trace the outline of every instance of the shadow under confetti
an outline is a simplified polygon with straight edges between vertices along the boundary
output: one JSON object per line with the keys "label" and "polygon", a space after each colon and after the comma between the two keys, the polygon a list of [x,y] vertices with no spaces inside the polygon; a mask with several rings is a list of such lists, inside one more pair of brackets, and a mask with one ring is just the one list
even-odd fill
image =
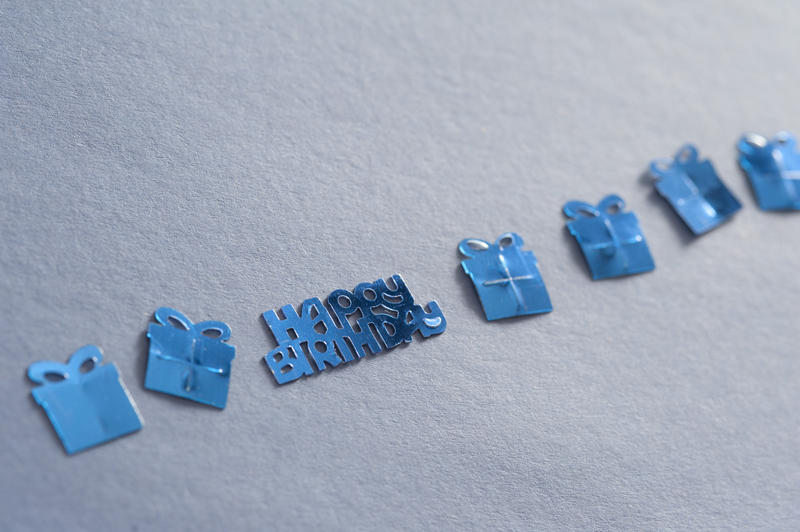
{"label": "shadow under confetti", "polygon": [[142,331],[136,341],[135,352],[138,353],[138,357],[136,367],[136,373],[137,383],[140,388],[144,390],[145,389],[144,385],[146,374],[149,349],[149,344],[146,331]]}

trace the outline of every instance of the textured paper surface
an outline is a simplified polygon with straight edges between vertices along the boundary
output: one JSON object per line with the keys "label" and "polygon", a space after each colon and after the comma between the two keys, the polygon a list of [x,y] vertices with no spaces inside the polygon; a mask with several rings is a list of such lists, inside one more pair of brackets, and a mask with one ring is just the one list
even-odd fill
{"label": "textured paper surface", "polygon": [[[459,1],[447,3],[201,2],[3,3],[0,30],[0,269],[1,315],[0,512],[5,530],[118,530],[647,529],[800,528],[800,488],[799,215],[761,213],[734,161],[734,143],[742,131],[800,130],[800,71],[796,67],[800,11],[793,3],[709,2],[677,4]],[[260,316],[263,311],[400,272],[418,301],[438,300],[449,323],[443,335],[282,387],[275,386],[261,358],[275,345]],[[107,361],[117,364],[146,422],[142,432],[67,458],[23,374],[29,364],[44,358],[61,361],[87,342],[101,345]],[[231,324],[236,351],[228,407],[223,412],[143,389],[147,325],[161,305],[175,306],[194,320],[218,319]],[[487,323],[455,248],[465,236],[493,240],[504,231],[517,231],[536,255],[556,310],[543,316]],[[611,192],[621,194],[639,217],[657,264],[655,273],[593,283],[559,209],[570,198],[596,202]],[[671,155],[686,140],[695,142],[745,206],[731,223],[695,241],[640,176],[651,159]]]}

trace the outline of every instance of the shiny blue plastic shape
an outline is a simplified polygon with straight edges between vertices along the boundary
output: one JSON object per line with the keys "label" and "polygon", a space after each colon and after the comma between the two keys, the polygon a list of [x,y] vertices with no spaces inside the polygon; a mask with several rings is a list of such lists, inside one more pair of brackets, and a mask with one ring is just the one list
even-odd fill
{"label": "shiny blue plastic shape", "polygon": [[494,320],[516,316],[544,313],[552,311],[552,305],[543,280],[537,267],[537,261],[532,251],[522,251],[523,240],[517,233],[505,233],[498,238],[494,244],[478,239],[463,239],[457,249],[468,259],[461,261],[462,268],[472,281],[478,294],[487,319]]}
{"label": "shiny blue plastic shape", "polygon": [[760,135],[746,134],[738,141],[739,164],[748,176],[760,207],[764,210],[800,210],[800,154],[797,150],[796,138],[790,133],[781,131],[770,141]]}
{"label": "shiny blue plastic shape", "polygon": [[596,206],[578,201],[570,201],[564,205],[563,212],[570,220],[567,224],[568,230],[576,239],[584,255],[594,280],[647,272],[654,269],[655,265],[635,214],[631,212],[624,212],[625,203],[618,195],[609,195]]}
{"label": "shiny blue plastic shape", "polygon": [[417,331],[424,337],[443,333],[446,327],[446,321],[437,302],[428,303],[429,312],[416,303],[399,274],[391,277],[394,286],[390,287],[383,279],[358,285],[353,292],[341,289],[330,293],[325,306],[318,298],[307,299],[301,306],[300,313],[290,304],[280,308],[283,318],[271,310],[264,313],[263,317],[279,345],[265,356],[266,363],[278,384],[284,384],[314,373],[312,363],[318,372],[364,357],[367,352],[374,354],[412,340],[412,335]]}
{"label": "shiny blue plastic shape", "polygon": [[235,356],[235,347],[225,343],[230,337],[231,331],[227,324],[217,321],[206,321],[195,324],[175,309],[163,307],[154,312],[157,323],[150,323],[147,335],[150,339],[150,345],[145,387],[149,389],[181,397],[219,408],[224,408],[227,400],[232,360]]}
{"label": "shiny blue plastic shape", "polygon": [[655,180],[655,186],[659,194],[666,199],[688,227],[696,235],[700,235],[716,227],[729,218],[741,208],[741,204],[719,178],[710,160],[699,161],[696,147],[688,143],[680,148],[673,159],[662,159],[651,161],[650,172]]}
{"label": "shiny blue plastic shape", "polygon": [[86,345],[71,356],[67,364],[45,361],[34,363],[28,368],[28,377],[33,381],[42,385],[32,390],[33,397],[47,414],[67,453],[71,454],[139,430],[142,426],[141,418],[114,364],[100,365],[102,354],[95,345]]}

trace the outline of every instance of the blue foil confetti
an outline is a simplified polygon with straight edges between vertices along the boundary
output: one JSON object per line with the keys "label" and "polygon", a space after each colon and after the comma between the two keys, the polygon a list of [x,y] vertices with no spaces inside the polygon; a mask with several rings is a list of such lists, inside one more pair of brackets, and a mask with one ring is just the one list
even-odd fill
{"label": "blue foil confetti", "polygon": [[517,233],[505,233],[499,237],[494,244],[478,239],[463,239],[457,248],[467,259],[462,261],[462,268],[472,281],[478,294],[487,319],[495,320],[509,317],[550,312],[553,308],[543,280],[537,267],[537,261],[532,251],[522,251],[523,240]]}
{"label": "blue foil confetti", "polygon": [[195,324],[174,308],[162,307],[155,312],[156,323],[150,323],[147,335],[150,340],[150,345],[145,385],[149,389],[181,397],[219,408],[224,408],[227,400],[232,361],[235,356],[235,347],[226,343],[231,333],[229,326],[221,321],[206,321]]}
{"label": "blue foil confetti", "polygon": [[575,238],[581,248],[594,280],[647,272],[654,269],[655,265],[635,214],[631,212],[624,212],[625,203],[618,195],[609,195],[596,206],[578,201],[570,201],[564,205],[563,212],[570,220],[567,224],[568,230]]}
{"label": "blue foil confetti", "polygon": [[32,390],[33,397],[47,414],[67,453],[72,454],[141,429],[142,421],[134,403],[114,364],[100,365],[102,354],[95,345],[87,345],[75,352],[66,364],[48,361],[33,363],[28,370],[28,377],[33,381],[42,385]]}
{"label": "blue foil confetti", "polygon": [[416,303],[399,274],[391,277],[391,287],[382,278],[372,283],[360,283],[353,292],[341,289],[330,293],[325,306],[317,297],[302,302],[300,313],[290,304],[281,308],[282,317],[272,310],[265,312],[263,317],[279,345],[265,356],[265,361],[278,384],[284,384],[314,373],[314,367],[319,372],[365,356],[367,352],[374,354],[412,340],[412,335],[417,331],[424,337],[443,333],[446,327],[446,321],[436,301],[428,303],[429,312]]}
{"label": "blue foil confetti", "polygon": [[696,235],[700,235],[718,226],[730,217],[741,208],[741,204],[720,179],[709,159],[699,161],[696,147],[688,143],[680,148],[673,159],[660,159],[652,161],[650,165],[650,172],[655,179],[655,187],[659,194],[666,199],[688,227]]}
{"label": "blue foil confetti", "polygon": [[796,139],[790,132],[779,132],[771,141],[758,134],[747,134],[742,136],[737,145],[740,165],[748,177],[761,209],[766,210],[800,210],[800,154],[797,150]]}

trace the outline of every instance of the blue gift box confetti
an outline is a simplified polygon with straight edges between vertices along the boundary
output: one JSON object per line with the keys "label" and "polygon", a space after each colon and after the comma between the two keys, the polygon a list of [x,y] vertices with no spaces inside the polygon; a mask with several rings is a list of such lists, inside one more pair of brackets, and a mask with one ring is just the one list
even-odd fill
{"label": "blue gift box confetti", "polygon": [[[100,365],[102,354],[95,345],[87,345],[75,352],[66,364],[48,361],[33,363],[28,370],[28,378],[42,385],[32,390],[33,397],[46,412],[67,453],[72,454],[139,430],[142,426],[141,418],[114,364]],[[54,377],[61,380],[50,380]]]}
{"label": "blue gift box confetti", "polygon": [[219,321],[206,321],[195,324],[174,308],[162,307],[155,312],[156,323],[150,324],[147,335],[150,339],[150,345],[145,387],[149,389],[181,397],[220,408],[224,408],[227,400],[231,370],[231,363],[235,356],[235,347],[226,343],[230,337],[231,331],[227,324]]}
{"label": "blue gift box confetti", "polygon": [[631,212],[624,212],[625,203],[618,195],[608,195],[596,206],[580,201],[570,201],[564,205],[563,212],[570,220],[567,225],[569,232],[574,236],[582,251],[592,274],[592,278],[596,280],[651,271],[655,265],[635,214]]}
{"label": "blue gift box confetti", "polygon": [[737,145],[740,165],[748,177],[761,209],[766,210],[800,210],[800,154],[797,149],[795,136],[787,132],[780,132],[771,141],[758,134],[747,134],[741,137]]}
{"label": "blue gift box confetti", "polygon": [[478,294],[487,319],[493,320],[516,316],[550,312],[553,308],[543,280],[538,269],[536,259],[532,251],[522,251],[523,240],[517,233],[505,233],[498,238],[494,244],[478,239],[464,239],[459,245],[459,250],[467,259],[462,261],[462,268],[471,279]]}
{"label": "blue gift box confetti", "polygon": [[693,233],[697,235],[702,234],[718,226],[729,218],[741,208],[741,204],[720,179],[712,164],[708,159],[700,161],[696,147],[690,144],[685,144],[672,159],[659,159],[650,163],[650,171],[655,179],[655,187],[659,194],[666,199]]}

